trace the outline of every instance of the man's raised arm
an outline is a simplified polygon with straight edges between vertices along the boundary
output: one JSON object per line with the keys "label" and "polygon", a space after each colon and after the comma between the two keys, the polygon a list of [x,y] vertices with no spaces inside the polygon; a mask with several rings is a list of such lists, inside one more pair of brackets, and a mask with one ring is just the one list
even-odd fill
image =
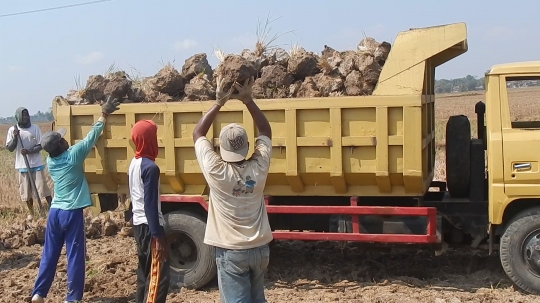
{"label": "man's raised arm", "polygon": [[77,162],[82,163],[87,156],[91,149],[94,145],[102,131],[106,120],[106,117],[118,109],[120,102],[116,99],[112,99],[110,96],[102,107],[102,115],[93,125],[91,129],[84,139],[77,143],[73,145],[72,149],[72,153],[74,161]]}
{"label": "man's raised arm", "polygon": [[217,77],[216,80],[217,85],[216,94],[216,98],[215,105],[201,118],[196,126],[193,131],[192,135],[194,144],[200,137],[205,137],[215,118],[223,105],[227,102],[231,95],[234,86],[227,92],[223,92],[223,80],[221,77]]}
{"label": "man's raised arm", "polygon": [[234,85],[239,92],[231,97],[233,97],[238,99],[245,104],[253,119],[255,124],[259,131],[259,134],[267,137],[270,139],[272,138],[272,134],[270,125],[267,119],[260,109],[253,100],[252,95],[252,86],[254,82],[254,78],[252,76],[250,79],[246,79],[243,86],[237,83]]}

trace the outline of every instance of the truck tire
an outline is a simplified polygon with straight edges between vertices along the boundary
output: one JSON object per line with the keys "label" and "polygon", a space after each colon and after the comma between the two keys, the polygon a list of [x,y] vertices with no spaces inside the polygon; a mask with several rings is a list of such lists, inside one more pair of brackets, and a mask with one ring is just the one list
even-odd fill
{"label": "truck tire", "polygon": [[514,285],[526,292],[540,296],[540,207],[535,207],[524,211],[514,217],[509,223],[505,229],[500,241],[500,259],[503,269]]}
{"label": "truck tire", "polygon": [[461,115],[451,116],[448,121],[446,127],[446,175],[448,191],[452,197],[461,198],[468,196],[470,188],[470,152],[471,132],[470,123],[467,116]]}
{"label": "truck tire", "polygon": [[205,219],[201,216],[194,212],[184,211],[181,210],[165,214],[164,218],[166,222],[165,231],[168,244],[171,280],[171,284],[175,287],[182,287],[190,289],[198,289],[203,287],[216,276],[217,270],[215,260],[215,247],[203,244],[206,225]]}

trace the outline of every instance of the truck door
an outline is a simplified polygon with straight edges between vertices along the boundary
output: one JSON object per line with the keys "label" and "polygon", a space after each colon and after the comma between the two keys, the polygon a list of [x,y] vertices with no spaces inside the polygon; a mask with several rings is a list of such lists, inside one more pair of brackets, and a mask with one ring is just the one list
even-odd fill
{"label": "truck door", "polygon": [[512,77],[506,76],[502,77],[500,87],[501,114],[502,132],[504,183],[505,193],[509,196],[540,196],[540,89],[540,76],[519,76]]}

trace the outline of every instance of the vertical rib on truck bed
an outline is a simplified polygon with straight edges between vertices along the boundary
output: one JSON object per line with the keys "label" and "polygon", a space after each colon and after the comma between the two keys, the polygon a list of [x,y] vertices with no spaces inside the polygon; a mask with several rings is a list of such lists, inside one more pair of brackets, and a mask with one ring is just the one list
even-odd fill
{"label": "vertical rib on truck bed", "polygon": [[[382,71],[380,81],[372,96],[263,100],[255,100],[270,122],[273,132],[273,145],[271,165],[265,189],[265,195],[283,196],[422,196],[433,179],[435,146],[434,99],[434,75],[435,67],[467,50],[465,24],[459,23],[444,26],[407,31],[398,35]],[[139,119],[152,119],[158,126],[159,154],[156,162],[161,170],[162,194],[202,195],[206,192],[206,183],[196,160],[193,148],[192,131],[203,114],[213,106],[213,101],[202,102],[187,102],[123,104],[119,110],[109,117],[103,134],[85,162],[85,171],[92,193],[127,193],[127,169],[133,154],[133,145],[130,139],[130,131],[133,124]],[[70,106],[61,96],[52,101],[57,127],[65,127],[68,131],[65,138],[72,144],[83,138],[100,112],[99,105]],[[244,125],[249,136],[252,153],[257,131],[249,113],[243,104],[237,100],[230,100],[219,113],[207,136],[219,147],[218,137],[221,127],[232,122]]]}

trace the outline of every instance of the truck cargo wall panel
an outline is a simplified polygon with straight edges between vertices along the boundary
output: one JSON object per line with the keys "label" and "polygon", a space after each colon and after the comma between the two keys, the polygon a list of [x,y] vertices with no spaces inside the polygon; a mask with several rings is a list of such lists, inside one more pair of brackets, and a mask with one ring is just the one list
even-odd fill
{"label": "truck cargo wall panel", "polygon": [[[273,146],[271,163],[265,194],[279,196],[378,196],[382,195],[399,196],[422,196],[433,177],[434,149],[433,99],[429,96],[367,96],[363,97],[320,98],[287,100],[257,101],[272,126],[273,136]],[[150,104],[124,104],[119,111],[109,117],[103,132],[85,162],[85,170],[92,192],[127,192],[127,170],[134,153],[134,148],[131,138],[131,128],[137,120],[152,119],[158,126],[158,142],[159,152],[156,161],[161,170],[161,189],[163,194],[180,194],[199,195],[205,193],[206,183],[196,159],[193,147],[192,131],[204,112],[212,106],[212,102],[175,103]],[[250,155],[258,133],[251,117],[244,105],[235,100],[229,102],[218,115],[208,134],[219,153],[219,133],[222,127],[230,123],[239,123],[245,127],[250,141]],[[98,106],[85,106],[72,106],[70,111],[56,109],[57,113],[72,112],[64,124],[57,123],[56,128],[65,127],[69,130],[66,139],[73,145],[87,134],[100,111]]]}

